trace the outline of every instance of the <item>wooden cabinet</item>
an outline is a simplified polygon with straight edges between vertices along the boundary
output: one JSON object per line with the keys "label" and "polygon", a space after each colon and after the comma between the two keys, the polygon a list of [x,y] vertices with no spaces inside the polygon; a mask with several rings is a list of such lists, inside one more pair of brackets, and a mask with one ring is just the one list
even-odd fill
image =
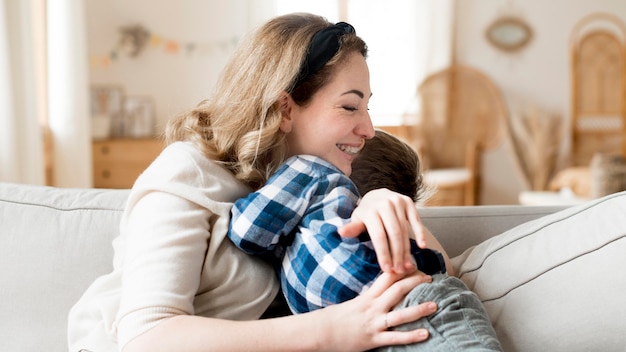
{"label": "wooden cabinet", "polygon": [[130,188],[136,179],[150,164],[159,154],[165,146],[164,142],[159,139],[112,139],[108,140],[94,141],[92,146],[94,187],[99,188]]}

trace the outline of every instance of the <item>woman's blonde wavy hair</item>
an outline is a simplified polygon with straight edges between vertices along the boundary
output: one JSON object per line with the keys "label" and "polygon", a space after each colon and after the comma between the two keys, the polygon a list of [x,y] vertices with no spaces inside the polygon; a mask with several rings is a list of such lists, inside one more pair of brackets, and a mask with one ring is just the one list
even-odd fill
{"label": "woman's blonde wavy hair", "polygon": [[[172,119],[166,128],[165,135],[168,144],[178,141],[190,141],[206,156],[221,163],[234,174],[236,178],[255,189],[261,186],[285,159],[287,147],[283,133],[280,129],[281,111],[280,101],[292,86],[306,55],[308,44],[315,33],[333,24],[319,16],[303,13],[297,13],[277,17],[269,21],[240,45],[225,68],[217,84],[212,98],[202,101],[194,108]],[[355,33],[342,36],[340,50],[318,73],[313,75],[290,93],[297,104],[302,106],[308,103],[314,94],[331,79],[334,68],[346,58],[348,53],[356,51],[367,57],[367,46]]]}

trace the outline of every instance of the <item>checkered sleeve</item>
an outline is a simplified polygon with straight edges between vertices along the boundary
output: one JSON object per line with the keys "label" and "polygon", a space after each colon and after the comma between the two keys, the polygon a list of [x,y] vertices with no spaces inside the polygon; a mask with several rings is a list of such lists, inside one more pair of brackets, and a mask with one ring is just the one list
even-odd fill
{"label": "checkered sleeve", "polygon": [[250,254],[262,254],[276,250],[287,245],[293,230],[297,226],[308,206],[308,199],[306,195],[315,185],[315,180],[307,171],[307,166],[297,156],[287,160],[268,181],[264,187],[246,197],[240,199],[235,202],[231,212],[231,221],[228,235],[237,247]]}
{"label": "checkered sleeve", "polygon": [[348,177],[324,161],[318,160],[312,167],[312,174],[317,174],[316,184],[307,195],[309,199],[308,206],[298,226],[298,231],[291,245],[287,247],[281,265],[281,285],[289,306],[293,313],[301,313],[317,309],[353,298],[365,289],[381,273],[371,243],[363,243],[357,238],[342,238],[338,233],[337,229],[348,222],[354,209],[358,203],[359,196],[357,188]]}

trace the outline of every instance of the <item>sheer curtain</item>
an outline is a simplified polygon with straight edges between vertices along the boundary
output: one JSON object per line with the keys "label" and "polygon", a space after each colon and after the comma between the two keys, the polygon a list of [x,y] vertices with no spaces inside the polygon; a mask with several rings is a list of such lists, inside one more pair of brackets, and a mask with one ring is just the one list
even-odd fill
{"label": "sheer curtain", "polygon": [[37,102],[35,96],[35,86],[32,21],[32,2],[19,0],[0,0],[0,182],[6,182],[40,184],[45,183],[44,170],[42,136],[37,117]]}
{"label": "sheer curtain", "polygon": [[[53,185],[64,187],[90,187],[92,183],[90,141],[90,123],[88,107],[88,83],[86,46],[84,36],[84,13],[82,0],[56,0],[48,6],[47,23],[47,81],[44,73],[37,69],[38,50],[34,28],[39,24],[36,14],[37,9],[44,9],[45,0],[0,0],[0,181],[5,182],[36,184],[46,184],[43,139],[43,132],[38,115],[38,111],[44,111],[47,100],[47,119],[53,138]],[[47,82],[47,99],[39,99],[37,92],[38,82]]]}
{"label": "sheer curtain", "polygon": [[348,5],[349,21],[353,23],[371,48],[368,60],[370,70],[372,90],[374,94],[370,104],[370,111],[375,125],[405,125],[414,123],[420,108],[416,94],[417,87],[427,75],[451,65],[453,50],[453,23],[454,5],[452,0],[394,0],[394,2],[373,0],[349,0]]}
{"label": "sheer curtain", "polygon": [[416,93],[417,87],[428,74],[444,68],[451,64],[453,54],[454,0],[397,0],[391,1],[369,0],[329,0],[319,1],[297,0],[277,0],[277,14],[301,11],[311,12],[324,16],[330,21],[347,21],[355,26],[357,32],[367,43],[370,48],[368,62],[370,70],[372,90],[374,95],[370,103],[370,114],[375,125],[396,125],[411,124],[416,118],[419,108]]}
{"label": "sheer curtain", "polygon": [[48,101],[49,123],[53,138],[54,152],[54,185],[61,187],[91,187],[93,183],[90,123],[89,98],[88,59],[86,41],[84,0],[55,0],[47,7],[48,37]]}

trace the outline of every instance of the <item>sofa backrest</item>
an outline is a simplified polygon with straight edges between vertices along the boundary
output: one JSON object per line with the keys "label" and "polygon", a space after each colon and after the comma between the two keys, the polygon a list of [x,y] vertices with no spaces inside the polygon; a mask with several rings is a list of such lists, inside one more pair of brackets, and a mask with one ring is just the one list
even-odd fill
{"label": "sofa backrest", "polygon": [[568,206],[532,206],[510,205],[490,205],[488,206],[457,206],[435,207],[423,207],[418,209],[422,222],[433,234],[438,240],[451,258],[462,254],[465,250],[505,231],[524,223],[564,209]]}
{"label": "sofa backrest", "polygon": [[120,218],[128,194],[126,190],[69,189],[0,183],[0,337],[0,351],[67,351],[67,317],[69,309],[97,276],[112,271],[112,239],[117,236]]}
{"label": "sofa backrest", "polygon": [[[119,224],[129,190],[59,188],[0,183],[0,351],[67,351],[67,318],[69,310],[96,278],[111,271],[113,254],[112,241],[119,233]],[[451,257],[459,254],[469,247],[521,223],[550,213],[560,209],[555,207],[493,206],[488,207],[475,206],[471,207],[436,207],[419,209],[423,222],[438,238]]]}

